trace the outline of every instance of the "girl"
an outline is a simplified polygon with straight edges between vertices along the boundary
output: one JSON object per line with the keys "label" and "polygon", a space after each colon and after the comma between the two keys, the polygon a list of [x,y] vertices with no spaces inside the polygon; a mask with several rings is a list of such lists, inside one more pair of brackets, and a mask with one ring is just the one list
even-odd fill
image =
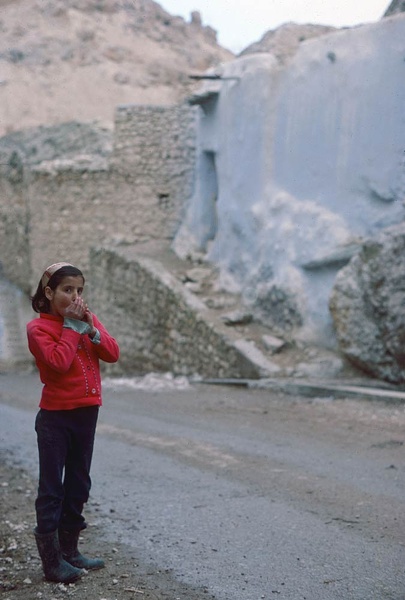
{"label": "girl", "polygon": [[99,359],[110,363],[117,362],[119,355],[118,344],[84,302],[82,296],[85,281],[81,270],[68,263],[61,262],[51,265],[46,269],[32,298],[32,308],[41,315],[27,324],[28,346],[35,359],[43,386],[40,407],[35,423],[39,454],[39,479],[38,494],[35,505],[37,518],[35,536],[46,579],[57,582],[69,583],[79,578],[83,573],[82,569],[96,569],[104,566],[102,559],[89,559],[80,554],[78,547],[79,533],[86,525],[82,512],[89,495],[91,480],[89,475],[99,406],[102,404]]}

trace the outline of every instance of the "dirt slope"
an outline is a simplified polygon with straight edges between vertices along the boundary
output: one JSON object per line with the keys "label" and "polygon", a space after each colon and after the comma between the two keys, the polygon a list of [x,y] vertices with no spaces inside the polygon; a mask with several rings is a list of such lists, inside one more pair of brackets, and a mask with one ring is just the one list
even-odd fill
{"label": "dirt slope", "polygon": [[151,0],[0,0],[0,135],[23,128],[45,124],[50,125],[72,120],[83,121],[98,120],[107,124],[112,123],[115,106],[126,103],[169,104],[179,102],[190,94],[195,84],[189,78],[190,74],[202,72],[212,66],[232,58],[232,54],[217,44],[215,30],[203,26],[198,13],[194,13],[190,23],[179,17],[172,16]]}

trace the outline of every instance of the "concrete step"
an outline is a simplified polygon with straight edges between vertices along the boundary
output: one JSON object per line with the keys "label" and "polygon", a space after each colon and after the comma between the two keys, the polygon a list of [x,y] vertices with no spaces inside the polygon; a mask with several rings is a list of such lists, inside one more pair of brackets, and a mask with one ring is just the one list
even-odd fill
{"label": "concrete step", "polygon": [[387,384],[386,386],[375,380],[375,385],[356,385],[349,383],[340,383],[325,381],[314,381],[291,379],[274,379],[264,378],[255,380],[249,379],[204,379],[199,383],[214,385],[226,385],[243,386],[252,389],[266,389],[290,395],[315,398],[317,397],[338,399],[355,398],[360,399],[405,404],[405,389],[395,389]]}

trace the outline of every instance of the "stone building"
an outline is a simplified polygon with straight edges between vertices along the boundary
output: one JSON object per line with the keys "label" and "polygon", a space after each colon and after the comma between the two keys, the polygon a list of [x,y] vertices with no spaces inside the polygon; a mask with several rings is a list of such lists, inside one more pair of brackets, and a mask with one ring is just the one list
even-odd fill
{"label": "stone building", "polygon": [[[117,107],[116,111],[111,154],[91,144],[87,151],[74,147],[69,156],[58,155],[39,162],[22,154],[14,138],[3,150],[0,168],[0,265],[4,275],[24,290],[30,292],[40,272],[49,264],[64,257],[81,265],[85,271],[89,264],[89,250],[92,246],[105,245],[107,241],[114,245],[125,245],[153,240],[172,240],[183,216],[185,200],[192,193],[194,176],[195,138],[195,110],[186,105],[167,107],[130,105]],[[42,148],[37,148],[31,139],[31,155],[47,156]],[[53,129],[44,138],[56,145]],[[64,132],[67,141],[72,126],[67,124]],[[35,140],[37,133],[34,129],[30,134]],[[63,140],[58,141],[63,149]]]}

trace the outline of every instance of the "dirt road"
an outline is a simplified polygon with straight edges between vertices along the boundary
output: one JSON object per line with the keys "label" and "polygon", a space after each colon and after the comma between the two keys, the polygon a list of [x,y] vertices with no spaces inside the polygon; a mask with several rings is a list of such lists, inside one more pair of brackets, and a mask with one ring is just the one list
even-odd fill
{"label": "dirt road", "polygon": [[[1,531],[3,551],[0,557],[6,600],[73,596],[93,600],[124,598],[186,598],[194,600],[210,597],[220,600],[257,600],[277,597],[290,600],[396,600],[405,599],[405,406],[358,400],[339,400],[285,396],[264,390],[198,385],[181,390],[148,391],[107,383],[99,422],[93,470],[92,498],[86,511],[90,525],[82,540],[87,551],[105,555],[108,567],[65,589],[43,582],[31,534],[35,492],[36,454],[33,422],[40,390],[34,375],[1,375],[0,380],[0,449],[3,462],[2,508],[5,513]],[[18,469],[3,468],[5,463]]]}

